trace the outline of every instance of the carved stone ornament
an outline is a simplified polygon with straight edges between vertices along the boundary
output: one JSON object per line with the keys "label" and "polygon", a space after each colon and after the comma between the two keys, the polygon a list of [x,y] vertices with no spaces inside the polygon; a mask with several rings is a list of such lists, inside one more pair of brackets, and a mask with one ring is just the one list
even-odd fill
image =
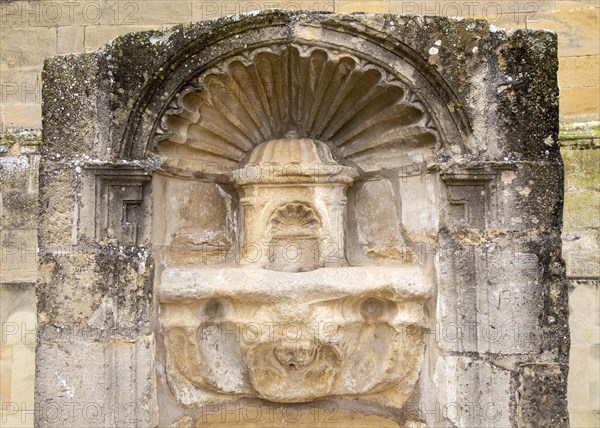
{"label": "carved stone ornament", "polygon": [[387,406],[397,407],[410,395],[417,380],[423,358],[424,305],[432,286],[432,271],[424,264],[374,265],[349,266],[347,251],[348,218],[346,190],[359,178],[360,170],[389,165],[389,150],[411,156],[430,152],[439,136],[424,107],[403,83],[381,68],[349,55],[306,46],[273,46],[230,59],[201,75],[194,90],[187,88],[162,119],[157,148],[163,160],[162,168],[173,177],[208,172],[210,163],[224,182],[231,183],[239,196],[238,264],[219,267],[181,266],[175,263],[163,271],[160,283],[161,321],[165,341],[168,381],[178,400],[189,406],[236,396],[257,397],[277,403],[301,403],[329,397],[353,397]]}
{"label": "carved stone ornament", "polygon": [[84,193],[83,197],[84,213],[82,217],[82,233],[94,238],[98,242],[127,244],[131,245],[143,242],[146,237],[148,228],[147,224],[150,176],[144,170],[134,167],[95,167],[87,168],[84,183]]}
{"label": "carved stone ornament", "polygon": [[[383,164],[390,166],[390,157],[427,155],[439,139],[435,125],[422,101],[400,80],[383,68],[351,54],[332,49],[295,44],[291,45],[277,45],[262,49],[256,49],[230,59],[209,70],[184,89],[164,116],[160,124],[157,148],[167,167],[205,171],[217,170],[224,173],[234,169],[256,145],[284,137],[291,132],[298,136],[328,143],[336,155],[367,170],[378,169]],[[277,161],[285,159],[284,153],[279,153]]]}
{"label": "carved stone ornament", "polygon": [[424,320],[422,303],[429,293],[428,278],[419,268],[355,267],[325,268],[303,273],[287,273],[261,269],[216,268],[200,269],[170,269],[163,272],[160,297],[163,307],[162,319],[169,354],[167,368],[172,386],[180,400],[191,406],[201,400],[223,398],[223,394],[255,396],[276,402],[305,402],[332,396],[354,396],[389,406],[395,406],[409,396],[417,379],[422,361],[424,344],[421,330]]}
{"label": "carved stone ornament", "polygon": [[561,254],[562,164],[558,141],[557,40],[550,31],[500,30],[481,20],[415,16],[354,14],[269,10],[120,36],[102,48],[85,54],[61,55],[45,61],[43,93],[44,141],[40,166],[38,318],[36,365],[36,427],[130,426],[183,428],[271,426],[438,427],[567,426],[566,377],[568,358],[568,291]]}

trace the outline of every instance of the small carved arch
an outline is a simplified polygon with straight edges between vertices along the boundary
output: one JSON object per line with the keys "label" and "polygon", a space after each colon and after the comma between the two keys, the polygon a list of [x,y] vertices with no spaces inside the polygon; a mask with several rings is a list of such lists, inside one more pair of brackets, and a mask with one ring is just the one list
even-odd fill
{"label": "small carved arch", "polygon": [[318,268],[321,262],[320,239],[321,221],[316,211],[309,205],[298,201],[287,203],[274,210],[268,222],[271,236],[270,243],[269,269],[290,272],[309,271]]}

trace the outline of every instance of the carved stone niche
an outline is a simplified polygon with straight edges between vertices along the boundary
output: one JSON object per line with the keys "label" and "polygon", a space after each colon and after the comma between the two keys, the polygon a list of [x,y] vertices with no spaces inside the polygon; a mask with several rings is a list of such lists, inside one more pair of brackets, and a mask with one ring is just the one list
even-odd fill
{"label": "carved stone niche", "polygon": [[[162,270],[158,287],[168,386],[179,403],[194,408],[210,403],[254,397],[277,403],[305,403],[323,399],[368,403],[396,409],[412,394],[420,372],[424,355],[425,306],[434,283],[432,260],[399,260],[395,256],[409,236],[402,236],[399,209],[387,210],[389,203],[396,204],[400,178],[384,178],[376,172],[431,157],[440,135],[424,106],[410,88],[381,67],[344,51],[292,44],[257,49],[220,62],[187,87],[165,112],[155,141],[162,160],[163,180],[198,180],[198,192],[212,180],[233,202],[228,217],[236,218],[237,257],[206,264],[178,264],[172,254]],[[380,202],[370,193],[383,187],[393,199]],[[378,262],[367,256],[377,248]],[[347,207],[348,192],[352,192],[352,208]],[[194,215],[192,210],[179,210],[185,216]],[[349,263],[349,247],[354,255]]]}
{"label": "carved stone niche", "polygon": [[497,209],[497,194],[496,171],[467,170],[444,174],[442,178],[445,184],[447,192],[445,207],[447,207],[446,222],[449,227],[456,228],[464,228],[483,229],[496,225]]}
{"label": "carved stone niche", "polygon": [[291,136],[262,143],[252,151],[248,163],[244,168],[233,171],[233,182],[240,187],[243,223],[242,264],[250,263],[276,270],[289,271],[306,271],[325,266],[342,266],[346,264],[344,256],[345,241],[344,236],[346,189],[358,175],[356,169],[338,164],[333,158],[329,149],[325,143],[307,138],[299,138],[293,132]]}
{"label": "carved stone niche", "polygon": [[[44,144],[40,172],[40,229],[39,331],[36,355],[36,410],[59,406],[69,412],[36,412],[36,427],[134,426],[138,427],[297,426],[566,426],[567,291],[560,251],[562,171],[558,141],[557,45],[555,36],[545,31],[503,31],[482,21],[410,16],[267,11],[121,36],[98,51],[46,60],[44,74]],[[325,406],[335,409],[332,420],[314,419]],[[90,414],[82,403],[98,403],[105,412]],[[279,417],[280,410],[305,417],[295,421]],[[64,341],[58,331],[79,331]],[[62,255],[65,243],[76,251]]]}
{"label": "carved stone niche", "polygon": [[187,405],[234,396],[254,396],[278,403],[301,403],[329,397],[355,397],[387,406],[396,406],[409,396],[417,380],[423,356],[423,303],[429,294],[431,280],[423,265],[347,267],[345,254],[346,190],[358,176],[357,169],[336,163],[326,143],[299,136],[291,131],[286,137],[264,142],[253,149],[244,167],[231,172],[232,180],[240,192],[241,218],[240,265],[235,267],[175,267],[164,270],[160,284],[161,320],[165,334],[169,382],[178,399]]}

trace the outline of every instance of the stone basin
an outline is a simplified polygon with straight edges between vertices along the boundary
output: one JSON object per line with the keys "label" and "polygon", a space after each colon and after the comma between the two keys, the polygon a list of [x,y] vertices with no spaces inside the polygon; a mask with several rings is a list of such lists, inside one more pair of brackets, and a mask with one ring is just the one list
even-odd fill
{"label": "stone basin", "polygon": [[423,352],[422,330],[425,320],[423,305],[431,289],[431,277],[418,265],[396,267],[347,267],[323,268],[309,272],[291,273],[255,268],[171,268],[163,271],[159,293],[161,320],[167,352],[167,370],[169,383],[178,398],[189,405],[206,397],[207,391],[222,399],[227,395],[253,396],[276,402],[305,402],[324,397],[368,395],[383,404],[400,399],[409,393],[417,379]]}

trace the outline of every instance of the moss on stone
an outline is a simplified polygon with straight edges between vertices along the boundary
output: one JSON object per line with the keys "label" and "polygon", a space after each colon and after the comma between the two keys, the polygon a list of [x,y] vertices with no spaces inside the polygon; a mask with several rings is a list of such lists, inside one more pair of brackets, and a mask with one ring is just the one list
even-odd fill
{"label": "moss on stone", "polygon": [[562,147],[570,147],[576,149],[600,148],[600,122],[587,122],[583,123],[576,123],[564,124],[560,126],[559,140]]}
{"label": "moss on stone", "polygon": [[40,146],[42,138],[41,130],[37,129],[27,129],[15,128],[13,129],[6,129],[0,133],[0,146],[5,146],[9,148],[16,144],[18,144],[23,147],[24,146]]}

